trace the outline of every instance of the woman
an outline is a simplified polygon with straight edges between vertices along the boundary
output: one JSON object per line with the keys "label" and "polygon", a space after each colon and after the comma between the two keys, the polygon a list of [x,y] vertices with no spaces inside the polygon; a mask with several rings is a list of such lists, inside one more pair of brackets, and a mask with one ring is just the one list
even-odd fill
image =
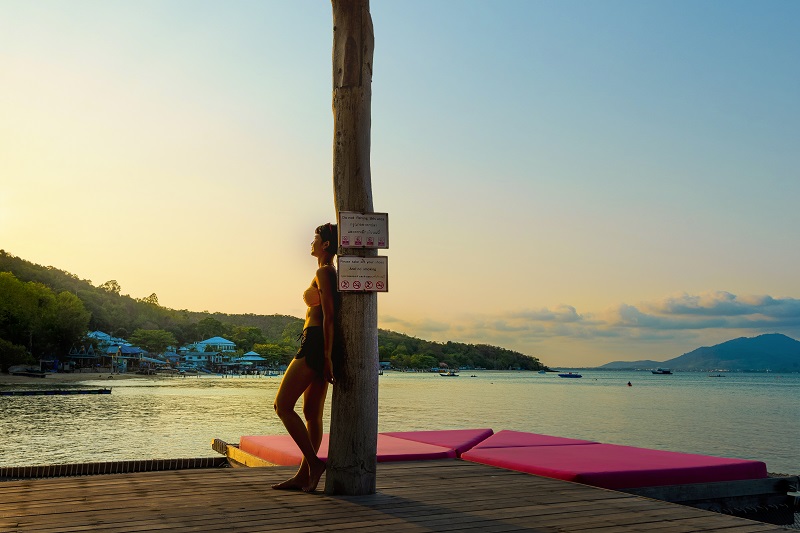
{"label": "woman", "polygon": [[[303,299],[308,307],[306,315],[300,348],[288,367],[281,382],[274,404],[275,411],[304,456],[296,476],[272,487],[279,490],[302,490],[308,492],[314,491],[325,469],[325,462],[317,457],[323,434],[323,414],[328,384],[335,383],[332,365],[332,358],[334,347],[334,318],[338,304],[337,277],[333,262],[338,246],[338,226],[328,223],[317,228],[311,247],[311,255],[317,258],[318,268],[309,288],[303,293]],[[303,397],[303,412],[306,422],[295,412],[294,407],[301,394]]]}

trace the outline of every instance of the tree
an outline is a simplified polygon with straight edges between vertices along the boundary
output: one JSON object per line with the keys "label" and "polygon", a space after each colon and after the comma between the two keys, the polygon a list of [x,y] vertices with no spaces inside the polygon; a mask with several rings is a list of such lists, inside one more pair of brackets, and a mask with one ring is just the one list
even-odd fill
{"label": "tree", "polygon": [[202,340],[217,336],[221,336],[225,334],[226,329],[224,324],[215,318],[209,316],[199,321],[197,325],[198,327],[198,331],[203,338]]}
{"label": "tree", "polygon": [[9,368],[14,365],[29,364],[35,364],[34,358],[27,352],[23,346],[13,344],[6,340],[0,338],[0,372],[7,372]]}
{"label": "tree", "polygon": [[75,341],[84,336],[87,332],[90,315],[79,298],[70,292],[62,291],[53,300],[51,308],[47,314],[47,320],[43,325],[50,348],[55,354],[66,354]]}
{"label": "tree", "polygon": [[0,292],[3,296],[0,300],[0,337],[12,344],[27,347],[29,352],[35,356],[65,354],[73,343],[85,335],[89,323],[90,315],[79,298],[66,290],[56,294],[49,287],[37,282],[22,283],[12,273],[4,272],[0,274]]}
{"label": "tree", "polygon": [[140,301],[147,304],[153,305],[158,307],[159,305],[158,298],[156,294],[157,293],[152,293],[151,295],[147,297],[140,300],[138,301]]}
{"label": "tree", "polygon": [[163,353],[168,346],[176,346],[177,340],[171,332],[164,330],[142,329],[137,329],[128,340],[131,344],[145,349],[146,351],[154,353]]}
{"label": "tree", "polygon": [[[326,494],[358,495],[375,493],[376,487],[376,464],[378,405],[377,295],[373,293],[344,293],[336,328],[343,345],[343,357],[335,362],[336,381],[332,395],[330,442],[325,489]],[[370,160],[371,83],[374,42],[373,29],[368,0],[332,0],[333,16],[333,79],[334,155],[333,162],[334,204],[337,211],[373,212]],[[376,256],[376,250],[352,249],[341,251],[349,255]]]}
{"label": "tree", "polygon": [[245,351],[249,351],[253,349],[253,346],[259,343],[263,343],[266,339],[263,334],[260,328],[254,327],[238,326],[234,326],[231,340],[235,343],[237,347]]}
{"label": "tree", "polygon": [[119,295],[121,290],[121,286],[119,284],[116,280],[110,280],[99,286],[99,288],[107,292],[114,294]]}

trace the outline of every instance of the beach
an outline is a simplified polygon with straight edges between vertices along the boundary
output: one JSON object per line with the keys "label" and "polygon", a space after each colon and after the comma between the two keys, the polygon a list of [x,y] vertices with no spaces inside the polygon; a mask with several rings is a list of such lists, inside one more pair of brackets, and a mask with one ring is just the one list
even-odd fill
{"label": "beach", "polygon": [[99,372],[93,370],[82,372],[77,371],[69,373],[45,373],[45,378],[29,376],[12,375],[4,373],[0,374],[0,386],[27,385],[41,385],[46,386],[64,384],[72,385],[87,381],[95,381],[103,379],[111,381],[137,379],[157,379],[160,377],[167,379],[173,379],[173,376],[146,375],[133,373],[113,374],[106,368]]}

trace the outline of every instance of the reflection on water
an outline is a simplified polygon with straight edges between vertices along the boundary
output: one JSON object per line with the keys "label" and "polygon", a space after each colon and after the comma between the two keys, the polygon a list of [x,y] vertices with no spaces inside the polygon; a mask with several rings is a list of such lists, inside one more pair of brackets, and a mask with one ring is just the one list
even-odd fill
{"label": "reflection on water", "polygon": [[[729,374],[724,378],[711,378],[701,373],[677,373],[669,377],[640,372],[582,371],[584,378],[568,380],[530,372],[484,372],[444,379],[437,375],[387,372],[380,378],[379,431],[396,431],[488,427],[496,430],[509,429],[677,451],[764,460],[771,472],[800,474],[800,457],[796,443],[800,430],[800,375],[760,374]],[[199,379],[139,379],[114,382],[112,395],[38,396],[0,397],[0,444],[4,449],[0,466],[10,466],[138,459],[212,456],[209,443],[214,437],[237,443],[242,435],[285,433],[271,406],[280,380],[274,377],[221,378],[207,375]],[[108,382],[86,382],[85,386],[108,386]]]}

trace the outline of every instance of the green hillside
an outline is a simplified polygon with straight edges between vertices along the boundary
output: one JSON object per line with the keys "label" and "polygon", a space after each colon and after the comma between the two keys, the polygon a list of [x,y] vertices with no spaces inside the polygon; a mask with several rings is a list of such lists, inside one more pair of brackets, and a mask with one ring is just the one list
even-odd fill
{"label": "green hillside", "polygon": [[[297,336],[302,330],[303,319],[284,315],[229,314],[176,310],[159,306],[156,293],[140,300],[124,295],[117,281],[111,280],[97,286],[70,273],[53,267],[37,265],[0,250],[0,367],[15,364],[28,353],[35,358],[66,353],[72,346],[87,342],[83,338],[88,331],[100,330],[119,337],[147,339],[149,332],[168,332],[180,346],[215,336],[231,339],[243,353],[252,350],[283,362],[289,361],[298,348]],[[378,330],[380,361],[391,361],[396,368],[430,368],[443,362],[452,367],[480,367],[490,369],[519,368],[529,370],[544,368],[537,358],[495,346],[448,342],[444,343],[429,341],[390,331]],[[46,303],[47,317],[43,322],[40,302]],[[57,338],[50,338],[52,332],[60,328]]]}

